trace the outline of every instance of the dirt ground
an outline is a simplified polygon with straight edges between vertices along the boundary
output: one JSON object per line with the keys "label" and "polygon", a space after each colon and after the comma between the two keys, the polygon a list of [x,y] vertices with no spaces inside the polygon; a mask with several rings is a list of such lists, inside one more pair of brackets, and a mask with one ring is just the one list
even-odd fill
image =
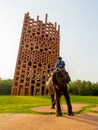
{"label": "dirt ground", "polygon": [[[54,115],[49,115],[31,114],[14,114],[8,113],[10,114],[0,114],[0,130],[98,130],[98,114],[93,113],[77,114],[73,116],[69,116],[64,114],[62,117],[57,117],[53,114]],[[46,112],[55,112],[55,110],[50,109],[50,106],[46,106],[48,107],[40,107],[32,109],[33,111]],[[81,110],[82,107],[86,105],[73,104],[73,110],[74,112],[80,110]],[[67,110],[65,106],[62,106],[62,111],[67,111]],[[98,111],[98,107],[94,108],[93,107],[94,111]]]}

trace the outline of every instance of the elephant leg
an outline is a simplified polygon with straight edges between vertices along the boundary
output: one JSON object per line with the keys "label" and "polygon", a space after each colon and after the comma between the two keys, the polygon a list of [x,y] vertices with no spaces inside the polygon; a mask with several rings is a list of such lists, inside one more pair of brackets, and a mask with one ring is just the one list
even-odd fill
{"label": "elephant leg", "polygon": [[56,116],[62,116],[61,106],[60,105],[60,100],[61,94],[56,88]]}
{"label": "elephant leg", "polygon": [[54,94],[51,94],[51,97],[52,107],[50,108],[55,109],[55,104],[56,104],[54,96]]}
{"label": "elephant leg", "polygon": [[63,93],[67,104],[68,111],[68,115],[71,116],[72,115],[73,116],[74,115],[72,111],[72,107],[70,99],[68,90],[67,86],[63,89]]}

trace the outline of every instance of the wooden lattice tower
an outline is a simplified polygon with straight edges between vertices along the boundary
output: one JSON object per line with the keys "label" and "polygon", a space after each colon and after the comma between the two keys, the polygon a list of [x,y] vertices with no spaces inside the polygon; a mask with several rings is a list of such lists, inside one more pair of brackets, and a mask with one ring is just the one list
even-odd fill
{"label": "wooden lattice tower", "polygon": [[56,21],[55,24],[50,23],[50,21],[48,24],[47,19],[48,15],[46,14],[45,18],[45,22],[39,20],[39,16],[37,16],[37,20],[35,22],[35,20],[30,18],[29,13],[26,13],[24,17],[24,20],[22,32],[21,36],[19,49],[17,59],[14,77],[12,89],[12,95],[47,95],[48,93],[48,92],[45,86],[45,83],[48,77],[48,74],[52,74],[51,73],[54,69],[54,65],[59,55],[60,33],[60,28],[59,24],[57,29]]}

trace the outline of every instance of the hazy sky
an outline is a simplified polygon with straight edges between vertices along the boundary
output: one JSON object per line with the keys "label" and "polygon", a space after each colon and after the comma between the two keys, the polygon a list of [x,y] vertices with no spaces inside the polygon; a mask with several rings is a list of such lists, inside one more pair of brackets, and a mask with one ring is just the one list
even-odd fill
{"label": "hazy sky", "polygon": [[12,78],[13,78],[15,69],[16,62],[18,51],[21,34],[24,17],[24,14],[28,12],[30,13],[30,17],[36,19],[37,14],[38,16],[39,14],[40,20],[44,21],[45,19],[45,14],[48,13],[48,22],[52,22],[53,23],[58,22],[56,23],[60,25],[60,54],[65,62],[66,63],[66,67],[71,77],[72,81],[79,79],[94,82],[98,82],[98,28],[98,0],[45,0],[0,0],[0,75],[3,79]]}

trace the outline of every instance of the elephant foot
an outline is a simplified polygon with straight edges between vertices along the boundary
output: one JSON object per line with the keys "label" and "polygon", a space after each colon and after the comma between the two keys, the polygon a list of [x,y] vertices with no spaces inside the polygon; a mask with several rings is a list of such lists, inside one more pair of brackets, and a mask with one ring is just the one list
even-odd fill
{"label": "elephant foot", "polygon": [[56,116],[60,117],[61,115],[62,117],[62,113],[56,113]]}
{"label": "elephant foot", "polygon": [[51,109],[55,109],[55,106],[52,106]]}
{"label": "elephant foot", "polygon": [[73,112],[67,114],[70,116],[74,116]]}
{"label": "elephant foot", "polygon": [[55,103],[53,103],[51,109],[55,109]]}
{"label": "elephant foot", "polygon": [[57,117],[61,117],[63,115],[61,114],[56,114]]}

